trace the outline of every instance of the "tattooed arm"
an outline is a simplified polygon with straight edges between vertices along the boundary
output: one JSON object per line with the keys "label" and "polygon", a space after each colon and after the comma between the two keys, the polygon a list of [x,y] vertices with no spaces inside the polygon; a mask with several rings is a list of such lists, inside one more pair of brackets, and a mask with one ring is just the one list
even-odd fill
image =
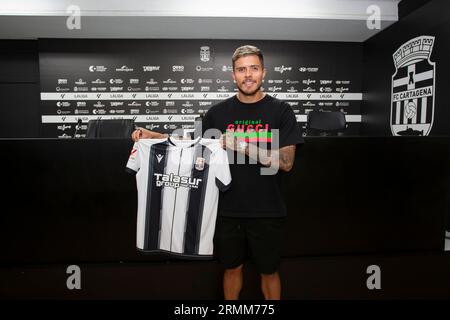
{"label": "tattooed arm", "polygon": [[[288,172],[292,169],[294,163],[295,157],[296,145],[289,145],[276,150],[267,150],[260,148],[253,144],[249,144],[244,153],[251,158],[256,160],[264,166],[267,167],[273,167],[278,168],[283,171]],[[258,156],[255,158],[256,154]]]}
{"label": "tattooed arm", "polygon": [[221,136],[221,141],[223,148],[231,149],[246,155],[250,158],[258,162],[262,165],[266,167],[271,167],[277,170],[279,169],[283,171],[288,172],[292,169],[295,159],[296,145],[291,145],[285,146],[279,149],[273,150],[267,150],[257,146],[257,145],[249,143],[243,149],[239,148],[239,140],[230,133],[226,133]]}

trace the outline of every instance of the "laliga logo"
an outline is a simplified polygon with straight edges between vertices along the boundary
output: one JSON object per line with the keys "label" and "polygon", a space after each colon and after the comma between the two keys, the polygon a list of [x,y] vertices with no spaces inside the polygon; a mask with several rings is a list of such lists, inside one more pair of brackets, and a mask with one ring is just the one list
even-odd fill
{"label": "laliga logo", "polygon": [[424,136],[428,135],[432,127],[434,119],[434,108],[436,63],[429,60],[430,59],[435,39],[433,36],[420,36],[407,41],[394,52],[393,57],[394,63],[396,70],[392,78],[391,112],[390,121],[391,132],[395,136]]}

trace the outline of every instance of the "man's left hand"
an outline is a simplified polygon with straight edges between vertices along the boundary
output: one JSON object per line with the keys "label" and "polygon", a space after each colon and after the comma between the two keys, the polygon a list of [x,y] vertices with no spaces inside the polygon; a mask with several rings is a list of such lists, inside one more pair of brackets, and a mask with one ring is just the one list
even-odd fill
{"label": "man's left hand", "polygon": [[238,139],[234,134],[234,132],[225,132],[227,133],[221,135],[220,140],[221,144],[224,149],[230,149],[234,151],[241,151],[239,147],[239,143],[242,141],[244,141],[244,139]]}

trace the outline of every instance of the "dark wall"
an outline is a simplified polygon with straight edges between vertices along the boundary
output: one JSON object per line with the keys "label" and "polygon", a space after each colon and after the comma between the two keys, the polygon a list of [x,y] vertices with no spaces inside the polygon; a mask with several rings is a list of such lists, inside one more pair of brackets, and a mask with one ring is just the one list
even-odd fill
{"label": "dark wall", "polygon": [[391,90],[392,76],[395,71],[392,55],[402,44],[413,38],[424,35],[430,35],[436,37],[430,60],[436,63],[435,94],[435,107],[434,122],[429,135],[450,135],[450,111],[446,92],[449,84],[448,75],[450,68],[450,62],[448,58],[450,54],[450,16],[446,13],[450,12],[450,1],[434,0],[424,5],[387,29],[376,35],[364,43],[363,54],[364,59],[363,66],[363,102],[361,107],[362,117],[361,135],[374,135],[379,136],[392,135],[390,127],[391,97]]}
{"label": "dark wall", "polygon": [[399,2],[398,7],[398,15],[399,19],[403,19],[406,15],[408,15],[422,6],[433,0],[403,0]]}
{"label": "dark wall", "polygon": [[25,40],[1,40],[0,46],[0,137],[10,138],[38,137],[40,120],[39,111],[39,81],[38,58],[38,50],[37,41]]}

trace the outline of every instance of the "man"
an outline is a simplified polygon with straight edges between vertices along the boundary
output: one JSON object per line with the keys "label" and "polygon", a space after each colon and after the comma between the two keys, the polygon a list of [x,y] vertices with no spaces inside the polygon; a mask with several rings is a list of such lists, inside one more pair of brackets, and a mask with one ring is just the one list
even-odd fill
{"label": "man", "polygon": [[[281,236],[286,210],[278,185],[277,176],[272,174],[263,174],[264,168],[272,167],[287,172],[293,167],[297,144],[303,143],[303,139],[293,111],[288,104],[265,94],[260,88],[266,73],[263,55],[259,48],[247,45],[236,49],[232,57],[233,67],[233,78],[239,91],[236,95],[213,106],[204,117],[202,126],[204,132],[208,129],[219,129],[222,134],[220,138],[230,157],[230,168],[233,181],[231,188],[222,194],[219,203],[218,217],[215,235],[215,250],[219,260],[225,267],[223,282],[224,296],[226,300],[237,300],[243,284],[242,266],[248,257],[252,259],[261,275],[261,288],[266,300],[279,300],[281,295],[281,286],[279,272]],[[131,136],[136,141],[140,138],[164,138],[165,135],[139,128]],[[238,157],[245,158],[245,164]]]}

